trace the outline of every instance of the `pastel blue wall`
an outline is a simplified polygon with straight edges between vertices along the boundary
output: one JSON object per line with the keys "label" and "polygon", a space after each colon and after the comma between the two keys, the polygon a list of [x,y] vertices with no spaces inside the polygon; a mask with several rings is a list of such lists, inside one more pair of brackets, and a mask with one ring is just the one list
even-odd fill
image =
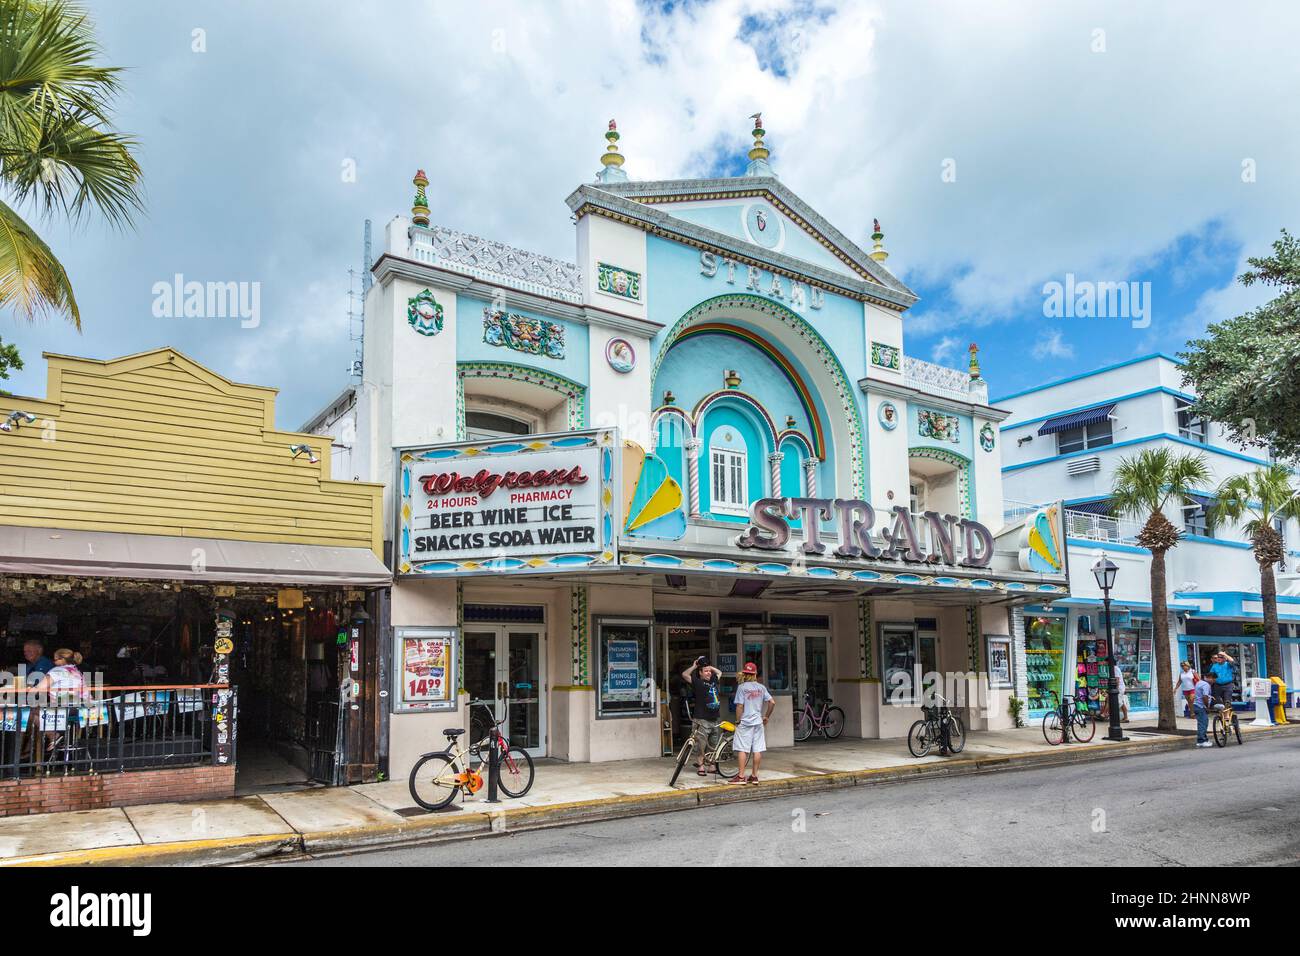
{"label": "pastel blue wall", "polygon": [[[772,444],[765,434],[766,427],[753,411],[729,399],[723,399],[706,411],[700,434],[703,442],[700,463],[701,511],[709,514],[713,495],[713,483],[711,449],[715,447],[746,451],[747,488],[748,496],[751,501],[769,494],[766,457],[772,451]],[[720,520],[747,523],[748,517],[710,513],[710,517]]]}
{"label": "pastel blue wall", "polygon": [[[483,340],[483,325],[484,311],[489,305],[489,301],[458,294],[457,299],[457,362],[478,361],[510,363],[538,369],[560,375],[585,386],[589,384],[588,327],[524,309],[508,308],[508,312],[555,323],[565,329],[565,358],[560,360],[488,344]],[[599,410],[588,409],[589,417]]]}

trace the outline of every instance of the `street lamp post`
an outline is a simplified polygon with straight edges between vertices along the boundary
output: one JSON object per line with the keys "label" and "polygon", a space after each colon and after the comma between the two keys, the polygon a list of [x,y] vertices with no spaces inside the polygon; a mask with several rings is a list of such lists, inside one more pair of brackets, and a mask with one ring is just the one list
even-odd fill
{"label": "street lamp post", "polygon": [[1109,731],[1106,739],[1121,742],[1130,739],[1123,734],[1120,717],[1117,664],[1115,656],[1112,629],[1110,590],[1115,584],[1118,568],[1103,552],[1092,568],[1094,576],[1103,594],[1103,602],[1107,648],[1108,682],[1108,699]]}

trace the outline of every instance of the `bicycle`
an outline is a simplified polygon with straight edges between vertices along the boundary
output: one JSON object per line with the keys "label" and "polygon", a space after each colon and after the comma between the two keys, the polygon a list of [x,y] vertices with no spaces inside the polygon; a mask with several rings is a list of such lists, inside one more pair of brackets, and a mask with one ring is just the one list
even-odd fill
{"label": "bicycle", "polygon": [[1237,742],[1240,746],[1243,742],[1238,718],[1236,712],[1232,707],[1221,702],[1216,702],[1214,706],[1213,733],[1215,744],[1219,747],[1226,747],[1229,739],[1228,734],[1229,722],[1234,733]]}
{"label": "bicycle", "polygon": [[1096,720],[1090,709],[1078,707],[1078,698],[1068,697],[1043,718],[1042,731],[1047,743],[1054,746],[1066,743],[1071,733],[1080,744],[1090,742],[1096,734]]}
{"label": "bicycle", "polygon": [[[470,752],[459,744],[458,738],[465,733],[464,728],[450,728],[442,731],[449,742],[445,750],[423,754],[411,770],[408,782],[410,793],[417,805],[429,811],[445,809],[459,793],[463,799],[478,792],[486,783],[486,758],[475,767],[470,766]],[[517,799],[527,793],[533,783],[533,764],[530,756],[519,746],[508,746],[498,763],[497,787],[507,796]]]}
{"label": "bicycle", "polygon": [[841,708],[832,705],[831,699],[823,701],[820,711],[815,714],[813,706],[814,697],[811,690],[805,693],[803,708],[795,718],[794,727],[794,741],[799,742],[807,741],[815,730],[820,732],[828,739],[837,739],[844,729],[845,717]]}
{"label": "bicycle", "polygon": [[912,725],[908,734],[908,747],[913,756],[919,758],[927,756],[937,742],[942,754],[959,753],[964,749],[966,734],[961,719],[951,712],[948,700],[937,694],[938,706],[922,706],[923,717]]}
{"label": "bicycle", "polygon": [[[732,748],[732,742],[736,728],[734,724],[728,721],[720,721],[719,725],[720,731],[718,742],[711,751],[706,750],[703,755],[705,766],[712,764],[715,772],[725,780],[735,779],[739,772],[738,760]],[[675,787],[680,774],[690,758],[695,746],[695,734],[691,732],[679,752],[674,771],[669,782],[669,787]]]}

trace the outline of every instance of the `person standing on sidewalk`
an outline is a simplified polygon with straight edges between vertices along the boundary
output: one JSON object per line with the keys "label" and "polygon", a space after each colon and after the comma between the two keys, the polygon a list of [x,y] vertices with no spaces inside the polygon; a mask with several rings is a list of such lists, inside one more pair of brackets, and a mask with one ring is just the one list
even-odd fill
{"label": "person standing on sidewalk", "polygon": [[697,776],[707,776],[709,769],[705,765],[705,755],[712,752],[716,746],[721,732],[719,724],[721,713],[719,690],[720,671],[710,665],[706,657],[701,654],[681,676],[691,688],[693,696],[692,721],[692,733],[696,755]]}
{"label": "person standing on sidewalk", "polygon": [[[773,697],[765,686],[757,680],[757,666],[751,661],[744,665],[742,673],[743,682],[737,687],[734,699],[737,728],[732,742],[733,751],[738,755],[739,771],[731,784],[758,783],[762,752],[766,750],[765,735],[765,726],[775,706]],[[752,757],[752,773],[746,778],[747,758]]]}
{"label": "person standing on sidewalk", "polygon": [[1212,705],[1213,695],[1211,686],[1203,677],[1194,682],[1192,704],[1197,724],[1197,747],[1205,748],[1213,746],[1208,737],[1209,712]]}
{"label": "person standing on sidewalk", "polygon": [[1190,662],[1185,660],[1181,662],[1181,671],[1174,686],[1173,690],[1180,693],[1184,698],[1187,709],[1187,716],[1194,716],[1193,709],[1195,684],[1199,679]]}

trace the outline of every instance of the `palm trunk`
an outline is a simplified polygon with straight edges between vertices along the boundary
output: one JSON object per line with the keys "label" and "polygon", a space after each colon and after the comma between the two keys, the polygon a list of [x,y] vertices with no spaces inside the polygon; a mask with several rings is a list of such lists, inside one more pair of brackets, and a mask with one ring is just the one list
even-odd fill
{"label": "palm trunk", "polygon": [[1260,563],[1261,593],[1266,641],[1266,668],[1264,676],[1283,676],[1283,666],[1277,606],[1277,596],[1273,566],[1272,562]]}
{"label": "palm trunk", "polygon": [[1177,728],[1173,695],[1170,689],[1173,685],[1172,660],[1174,648],[1170,646],[1172,640],[1168,623],[1168,611],[1166,601],[1166,584],[1165,551],[1153,549],[1150,568],[1150,590],[1152,607],[1153,641],[1156,674],[1155,689],[1158,694],[1158,728],[1162,731],[1173,731]]}

